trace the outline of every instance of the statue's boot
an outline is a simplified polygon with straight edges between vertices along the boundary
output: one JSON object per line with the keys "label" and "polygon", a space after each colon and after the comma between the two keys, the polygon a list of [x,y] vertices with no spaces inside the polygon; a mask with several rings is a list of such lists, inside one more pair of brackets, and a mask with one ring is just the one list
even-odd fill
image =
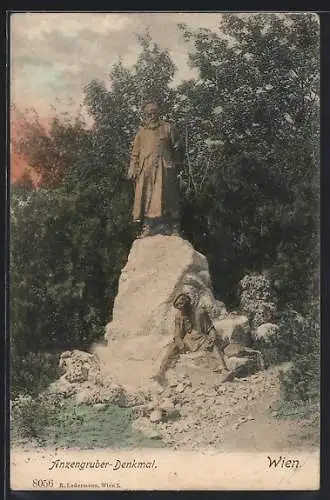
{"label": "statue's boot", "polygon": [[152,230],[150,226],[146,224],[144,224],[142,228],[142,230],[140,234],[139,234],[137,238],[140,239],[148,236],[152,236],[153,234]]}

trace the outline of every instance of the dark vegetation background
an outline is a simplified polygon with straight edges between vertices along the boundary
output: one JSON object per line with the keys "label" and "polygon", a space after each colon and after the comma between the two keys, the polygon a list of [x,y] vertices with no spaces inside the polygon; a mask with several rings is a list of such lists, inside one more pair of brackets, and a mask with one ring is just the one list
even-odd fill
{"label": "dark vegetation background", "polygon": [[72,348],[87,349],[92,342],[102,337],[117,291],[117,282],[137,230],[131,221],[133,189],[126,179],[131,143],[140,121],[140,105],[145,99],[156,96],[163,104],[163,115],[177,124],[182,137],[185,154],[182,176],[182,225],[184,236],[208,258],[216,296],[230,308],[237,307],[237,284],[246,273],[267,270],[275,285],[282,307],[291,307],[306,317],[308,326],[300,330],[285,321],[276,340],[277,360],[294,360],[294,369],[287,376],[285,397],[306,398],[318,388],[319,326],[319,25],[315,15],[257,15],[243,19],[228,13],[219,26],[226,38],[205,29],[192,30],[182,24],[179,28],[194,45],[189,55],[190,65],[198,70],[198,77],[171,87],[176,69],[168,53],[154,43],[148,35],[139,38],[141,51],[134,67],[129,70],[120,63],[111,66],[108,82],[91,81],[85,89],[85,105],[94,124],[88,126],[81,117],[54,116],[50,128],[46,129],[35,114],[33,119],[26,117],[23,133],[14,145],[41,178],[37,188],[27,176],[11,187],[11,321],[12,397],[23,392],[35,394],[56,376],[58,352]]}

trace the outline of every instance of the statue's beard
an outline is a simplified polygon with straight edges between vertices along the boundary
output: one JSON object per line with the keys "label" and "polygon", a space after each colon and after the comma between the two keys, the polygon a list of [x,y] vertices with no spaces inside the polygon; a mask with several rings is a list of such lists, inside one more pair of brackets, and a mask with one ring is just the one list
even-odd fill
{"label": "statue's beard", "polygon": [[147,126],[156,126],[159,122],[159,118],[157,117],[150,119],[147,121]]}

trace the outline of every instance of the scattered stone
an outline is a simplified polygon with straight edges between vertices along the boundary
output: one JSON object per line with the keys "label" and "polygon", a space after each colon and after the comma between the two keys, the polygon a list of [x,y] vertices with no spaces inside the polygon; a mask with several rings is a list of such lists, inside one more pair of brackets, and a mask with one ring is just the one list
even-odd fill
{"label": "scattered stone", "polygon": [[107,404],[103,403],[96,403],[93,405],[93,409],[94,408],[98,410],[104,410],[107,406]]}
{"label": "scattered stone", "polygon": [[215,391],[211,392],[205,393],[205,398],[213,398],[217,395]]}
{"label": "scattered stone", "polygon": [[176,388],[176,391],[179,393],[183,393],[185,389],[185,387],[183,383],[179,383]]}
{"label": "scattered stone", "polygon": [[162,439],[162,435],[156,431],[151,431],[148,433],[148,437],[153,440],[160,440]]}
{"label": "scattered stone", "polygon": [[278,332],[279,328],[279,326],[273,323],[263,323],[256,329],[255,334],[256,340],[258,340],[262,339],[267,340],[276,333]]}
{"label": "scattered stone", "polygon": [[66,380],[66,379],[63,375],[62,377],[54,382],[48,387],[47,392],[50,394],[58,394],[58,395],[63,397],[64,398],[68,398],[77,393],[78,387],[76,384],[72,384]]}
{"label": "scattered stone", "polygon": [[[257,367],[256,360],[248,357],[242,357],[238,354],[237,356],[230,356],[227,361],[227,365],[229,370],[234,374],[235,378],[235,382],[241,383],[242,377],[246,378],[246,376],[252,374],[256,371]],[[226,354],[227,347],[224,352]],[[230,344],[228,350],[231,346]]]}
{"label": "scattered stone", "polygon": [[153,411],[155,409],[156,405],[156,403],[155,402],[151,402],[146,405],[145,406],[146,410],[149,412]]}
{"label": "scattered stone", "polygon": [[91,395],[89,390],[81,390],[75,397],[76,402],[78,405],[85,404],[91,404]]}
{"label": "scattered stone", "polygon": [[179,405],[174,405],[172,401],[168,398],[167,398],[161,402],[159,406],[159,408],[163,413],[167,419],[174,419],[179,417],[180,415],[180,409]]}
{"label": "scattered stone", "polygon": [[[217,330],[221,337],[229,342],[234,341],[239,342],[243,345],[249,346],[251,342],[251,335],[249,325],[249,321],[247,316],[233,313],[232,313],[223,319],[214,321],[214,324]],[[237,333],[235,332],[240,332],[239,340],[237,337]]]}
{"label": "scattered stone", "polygon": [[[204,448],[210,445],[217,446],[226,434],[226,429],[237,431],[245,422],[256,420],[250,413],[254,413],[258,419],[258,409],[252,404],[248,404],[263,395],[264,408],[266,404],[266,393],[270,392],[271,401],[278,388],[277,376],[278,368],[253,375],[249,358],[245,355],[231,355],[228,359],[228,363],[235,373],[232,378],[221,383],[221,374],[215,373],[202,363],[189,363],[189,357],[181,356],[176,366],[170,368],[166,376],[168,382],[161,386],[152,382],[142,385],[142,381],[148,381],[149,367],[151,373],[151,362],[158,363],[154,354],[166,348],[168,325],[173,326],[173,316],[169,321],[169,317],[173,312],[172,297],[177,285],[175,277],[173,281],[175,288],[167,288],[159,302],[159,297],[153,297],[152,311],[133,311],[141,328],[137,333],[135,320],[131,323],[132,330],[120,336],[120,315],[124,320],[124,310],[128,307],[124,300],[125,296],[131,301],[129,280],[122,280],[120,296],[114,309],[120,313],[112,324],[113,346],[118,348],[120,352],[113,366],[110,362],[107,366],[111,383],[97,380],[98,360],[90,354],[77,351],[68,351],[61,356],[62,368],[66,371],[58,385],[61,385],[61,395],[75,395],[78,404],[87,403],[100,410],[104,409],[109,403],[132,408],[132,426],[151,439],[163,439],[166,444],[177,449],[183,448],[187,443],[191,443],[190,448]],[[249,336],[247,316],[240,314],[226,314],[224,318],[217,317],[216,321],[225,332],[225,326],[234,341],[240,329],[235,329],[235,325],[243,326],[243,340],[247,342]],[[130,258],[137,259],[137,247],[141,247],[140,259],[147,253],[141,248],[148,240],[140,241]],[[199,263],[199,256],[192,252],[192,260],[197,259],[193,266],[206,267],[203,258]],[[127,369],[126,365],[118,363],[127,357],[137,369]],[[116,385],[112,373],[117,374],[117,368],[123,380]],[[179,280],[189,267],[184,261]],[[127,387],[136,387],[141,393],[130,393]],[[137,378],[141,377],[141,385],[133,385],[135,374]],[[162,249],[163,240],[159,239],[159,250],[167,254],[167,249]],[[258,326],[257,331],[262,332],[269,323]],[[146,371],[140,357],[148,359]],[[180,282],[180,287],[187,284],[191,285],[191,277],[186,283]],[[125,316],[125,320],[128,324],[132,319]],[[150,322],[144,320],[143,315],[147,315]],[[133,272],[128,263],[127,271]],[[272,416],[277,416],[277,412],[273,411]],[[229,347],[225,353],[230,354]],[[143,367],[139,373],[138,366]],[[200,298],[197,292],[195,297]]]}
{"label": "scattered stone", "polygon": [[149,418],[151,422],[156,423],[161,422],[163,417],[163,414],[161,410],[160,409],[156,409],[150,414]]}

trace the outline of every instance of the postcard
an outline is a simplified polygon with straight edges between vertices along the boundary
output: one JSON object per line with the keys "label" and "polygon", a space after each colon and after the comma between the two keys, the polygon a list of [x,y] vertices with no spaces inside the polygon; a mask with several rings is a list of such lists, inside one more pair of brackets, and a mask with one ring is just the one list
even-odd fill
{"label": "postcard", "polygon": [[11,127],[10,222],[10,487],[14,490],[319,490],[320,460],[319,179],[319,58],[319,19],[317,14],[269,12],[11,12],[10,17],[10,123]]}

